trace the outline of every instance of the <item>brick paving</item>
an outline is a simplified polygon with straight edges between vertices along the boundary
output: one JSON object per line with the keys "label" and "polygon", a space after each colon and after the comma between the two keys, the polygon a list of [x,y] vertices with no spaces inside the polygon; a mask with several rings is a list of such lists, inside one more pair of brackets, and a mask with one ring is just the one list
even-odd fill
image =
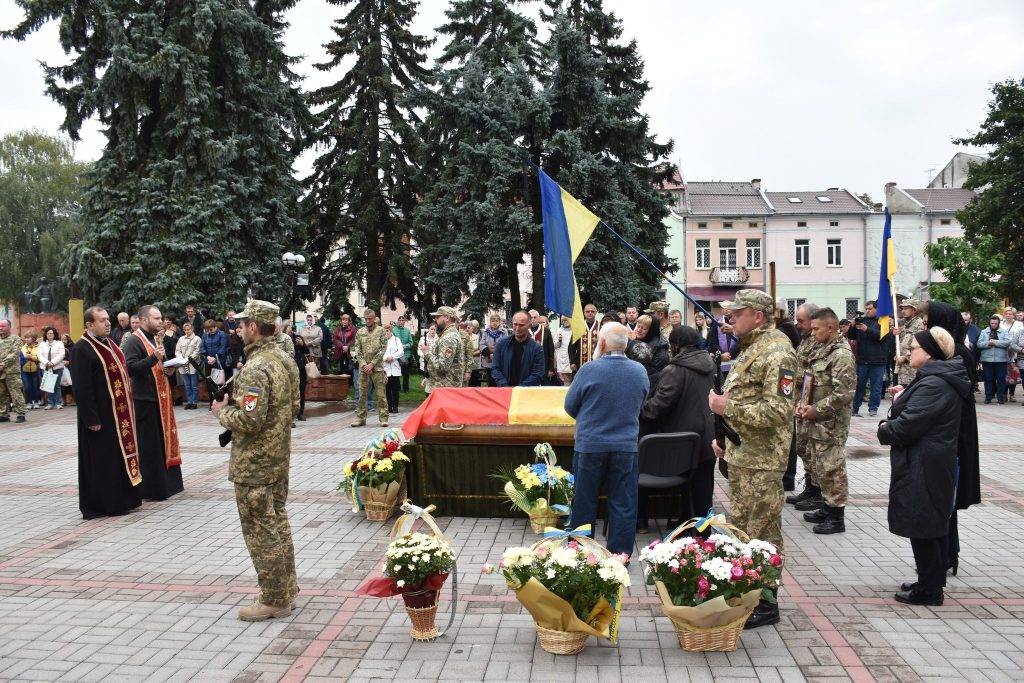
{"label": "brick paving", "polygon": [[[353,516],[335,489],[340,468],[378,429],[346,427],[352,416],[341,407],[316,406],[294,432],[289,511],[294,533],[301,592],[291,618],[259,623],[239,622],[235,612],[256,593],[255,577],[240,534],[231,485],[226,480],[226,451],[215,446],[219,427],[206,411],[179,411],[186,491],[168,502],[152,503],[125,517],[83,521],[78,514],[74,410],[30,413],[27,425],[0,425],[0,679],[7,680],[453,680],[819,680],[1024,680],[1024,457],[1024,416],[1019,405],[979,406],[984,504],[960,514],[962,550],[959,576],[949,580],[946,604],[937,608],[900,606],[891,597],[898,584],[914,575],[909,542],[887,533],[888,452],[873,439],[873,420],[856,417],[848,445],[851,498],[845,535],[817,537],[790,507],[784,522],[788,553],[782,624],[746,633],[736,653],[684,653],[635,566],[617,646],[592,640],[580,656],[557,657],[540,650],[531,621],[497,576],[480,576],[479,565],[497,559],[505,546],[535,541],[524,520],[440,518],[459,553],[460,601],[452,630],[436,642],[413,644],[401,601],[361,598],[353,590],[379,563],[389,527]],[[445,596],[438,619],[443,626],[451,603]],[[728,508],[725,489],[718,488],[718,508]]]}

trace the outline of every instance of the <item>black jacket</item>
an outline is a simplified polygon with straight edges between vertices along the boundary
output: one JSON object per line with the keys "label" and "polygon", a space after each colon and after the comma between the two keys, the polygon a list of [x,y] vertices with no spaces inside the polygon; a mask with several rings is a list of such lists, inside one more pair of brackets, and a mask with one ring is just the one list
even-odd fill
{"label": "black jacket", "polygon": [[966,401],[973,401],[972,388],[961,358],[955,357],[947,361],[930,361],[919,369],[914,380],[894,402],[888,419],[879,424],[878,437],[881,444],[890,445],[891,472],[888,517],[890,531],[897,535],[910,538],[936,538],[947,536],[950,516],[954,506],[955,473],[962,409]]}
{"label": "black jacket", "polygon": [[865,323],[868,328],[864,331],[857,330],[856,325],[851,325],[847,334],[848,338],[856,341],[856,362],[862,364],[886,365],[889,360],[887,350],[890,334],[884,340],[880,336],[880,327],[877,319],[865,317],[857,320]]}
{"label": "black jacket", "polygon": [[155,379],[152,369],[159,361],[156,355],[148,355],[146,348],[137,336],[131,335],[124,348],[124,353],[128,372],[131,378],[132,386],[132,398],[136,401],[142,401],[157,402],[158,398]]}
{"label": "black jacket", "polygon": [[704,350],[696,348],[686,348],[673,357],[657,377],[657,385],[645,400],[640,417],[656,426],[655,431],[664,433],[693,432],[699,434],[702,447],[699,453],[701,461],[715,458],[710,444],[714,436],[713,416],[708,405],[708,395],[713,386],[715,366],[709,354]]}

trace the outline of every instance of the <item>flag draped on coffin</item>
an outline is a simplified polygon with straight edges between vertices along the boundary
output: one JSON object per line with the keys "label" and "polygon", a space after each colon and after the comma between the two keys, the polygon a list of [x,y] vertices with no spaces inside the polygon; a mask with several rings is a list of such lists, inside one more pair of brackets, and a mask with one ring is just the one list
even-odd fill
{"label": "flag draped on coffin", "polygon": [[558,185],[542,170],[538,169],[542,208],[543,233],[545,252],[545,302],[549,309],[572,319],[573,340],[580,338],[585,332],[582,304],[573,265],[598,224],[600,219]]}
{"label": "flag draped on coffin", "polygon": [[877,302],[877,313],[880,330],[880,338],[888,334],[895,315],[893,295],[894,278],[897,272],[897,267],[894,246],[891,233],[891,215],[886,207],[884,214],[884,226],[881,253],[881,261]]}

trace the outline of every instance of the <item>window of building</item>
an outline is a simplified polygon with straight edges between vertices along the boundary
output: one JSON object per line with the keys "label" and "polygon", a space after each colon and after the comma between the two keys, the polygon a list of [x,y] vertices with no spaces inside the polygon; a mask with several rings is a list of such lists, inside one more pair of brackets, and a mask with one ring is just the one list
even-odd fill
{"label": "window of building", "polygon": [[837,267],[842,266],[842,239],[827,239],[827,265],[830,266]]}
{"label": "window of building", "polygon": [[809,266],[809,239],[797,239],[795,242],[795,266]]}
{"label": "window of building", "polygon": [[839,226],[839,221],[837,220],[830,220],[828,225],[832,228],[838,228]]}
{"label": "window of building", "polygon": [[797,226],[799,228],[806,228],[807,226],[807,222],[805,221],[798,221]]}
{"label": "window of building", "polygon": [[798,197],[792,196],[787,198],[790,203],[798,204],[796,203],[802,203],[802,199]]}
{"label": "window of building", "polygon": [[817,200],[822,203],[828,203],[833,202],[831,198],[827,196],[816,196]]}
{"label": "window of building", "polygon": [[710,240],[706,239],[698,239],[696,242],[696,269],[710,269],[711,265],[711,253]]}
{"label": "window of building", "polygon": [[940,225],[951,225],[951,219],[941,219],[940,221]]}
{"label": "window of building", "polygon": [[719,241],[719,268],[726,270],[733,270],[737,268],[737,240],[733,239],[724,239]]}
{"label": "window of building", "polygon": [[733,223],[731,222],[723,222],[723,228],[724,228],[728,229],[733,227]]}
{"label": "window of building", "polygon": [[706,229],[707,227],[707,223],[705,222],[698,222],[697,227],[700,229]]}
{"label": "window of building", "polygon": [[787,311],[790,318],[795,318],[795,314],[798,307],[802,305],[807,301],[803,298],[798,298],[796,299],[787,299]]}
{"label": "window of building", "polygon": [[746,239],[746,253],[745,266],[748,268],[761,268],[761,239]]}
{"label": "window of building", "polygon": [[857,315],[860,310],[859,299],[855,298],[847,298],[845,301],[845,317],[850,320],[853,320]]}
{"label": "window of building", "polygon": [[758,223],[756,222],[749,222],[748,225],[749,228],[755,228],[759,227]]}

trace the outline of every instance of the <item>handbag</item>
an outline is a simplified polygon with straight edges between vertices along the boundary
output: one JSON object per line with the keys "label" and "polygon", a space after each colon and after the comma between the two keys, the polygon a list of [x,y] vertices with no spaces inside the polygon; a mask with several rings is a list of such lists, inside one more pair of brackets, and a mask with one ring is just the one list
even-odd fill
{"label": "handbag", "polygon": [[57,382],[57,375],[51,370],[46,370],[43,374],[40,388],[43,393],[54,393]]}
{"label": "handbag", "polygon": [[320,371],[316,363],[315,363],[308,354],[306,357],[305,370],[306,368],[307,379],[318,379],[321,375]]}

